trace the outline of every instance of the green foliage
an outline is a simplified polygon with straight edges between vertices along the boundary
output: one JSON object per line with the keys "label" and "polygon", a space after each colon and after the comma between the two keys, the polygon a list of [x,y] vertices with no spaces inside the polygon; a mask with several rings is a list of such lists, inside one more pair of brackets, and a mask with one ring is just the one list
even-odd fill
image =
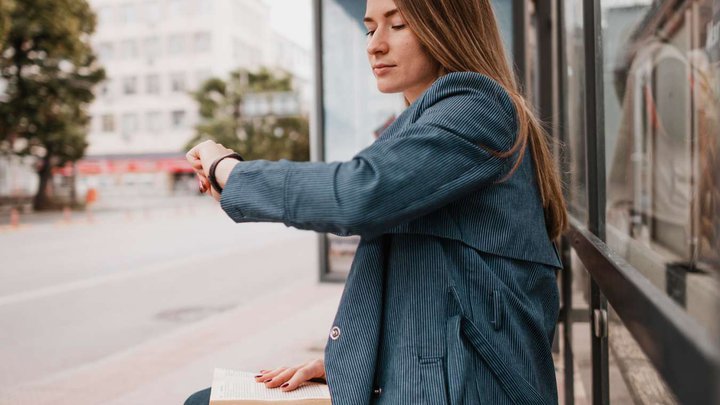
{"label": "green foliage", "polygon": [[86,136],[89,117],[85,109],[94,98],[93,87],[106,78],[104,70],[99,64],[90,44],[90,37],[96,26],[96,17],[86,0],[0,0],[0,22],[0,77],[6,84],[5,94],[0,97],[0,151],[35,155],[43,159],[38,171],[40,178],[40,186],[35,206],[40,209],[48,203],[45,193],[45,187],[52,168],[81,158],[87,146]]}
{"label": "green foliage", "polygon": [[288,76],[278,77],[267,69],[251,72],[241,69],[231,72],[226,82],[218,77],[209,79],[192,95],[198,103],[201,122],[195,127],[196,133],[186,146],[187,150],[203,140],[210,139],[222,144],[227,147],[237,151],[247,159],[260,159],[275,160],[284,159],[300,161],[309,160],[309,124],[307,118],[302,116],[284,117],[267,116],[257,117],[243,117],[242,106],[246,95],[252,93],[285,92],[292,91],[292,79]]}

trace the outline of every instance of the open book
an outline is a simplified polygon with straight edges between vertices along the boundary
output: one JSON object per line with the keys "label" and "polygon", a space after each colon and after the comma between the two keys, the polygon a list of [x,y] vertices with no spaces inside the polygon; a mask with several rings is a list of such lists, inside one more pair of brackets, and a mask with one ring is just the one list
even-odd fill
{"label": "open book", "polygon": [[286,392],[278,388],[266,388],[264,384],[256,382],[254,378],[255,373],[225,369],[215,368],[210,397],[210,405],[332,405],[328,385],[311,381],[305,382],[295,390]]}

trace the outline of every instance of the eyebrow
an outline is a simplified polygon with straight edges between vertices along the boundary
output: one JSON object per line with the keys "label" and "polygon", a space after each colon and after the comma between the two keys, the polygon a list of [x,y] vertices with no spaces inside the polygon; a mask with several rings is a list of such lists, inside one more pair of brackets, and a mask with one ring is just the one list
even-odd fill
{"label": "eyebrow", "polygon": [[[386,18],[387,18],[399,12],[397,8],[386,12],[383,16]],[[373,19],[369,17],[365,17],[363,21],[366,22],[374,22],[374,20]]]}

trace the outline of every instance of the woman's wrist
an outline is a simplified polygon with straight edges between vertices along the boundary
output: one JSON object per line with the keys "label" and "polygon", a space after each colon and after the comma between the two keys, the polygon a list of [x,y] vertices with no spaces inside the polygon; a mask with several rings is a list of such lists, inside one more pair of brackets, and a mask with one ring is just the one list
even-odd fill
{"label": "woman's wrist", "polygon": [[215,170],[215,177],[219,184],[224,189],[227,181],[232,170],[240,161],[233,159],[226,158],[219,162]]}

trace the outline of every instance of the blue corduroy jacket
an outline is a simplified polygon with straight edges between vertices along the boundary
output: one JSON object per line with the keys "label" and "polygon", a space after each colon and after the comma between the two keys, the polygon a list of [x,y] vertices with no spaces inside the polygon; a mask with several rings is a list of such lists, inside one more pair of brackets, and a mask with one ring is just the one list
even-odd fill
{"label": "blue corduroy jacket", "polygon": [[513,145],[517,135],[516,112],[507,92],[496,82],[480,73],[456,72],[442,76],[397,118],[374,143],[344,162],[241,161],[231,172],[221,198],[221,207],[236,222],[279,222],[301,229],[362,237],[325,348],[325,367],[333,404],[550,404],[558,402],[551,348],[559,306],[555,272],[561,265],[554,244],[549,240],[529,148],[519,168],[506,181],[498,182],[511,170],[513,158],[498,158],[487,150],[505,151]]}

